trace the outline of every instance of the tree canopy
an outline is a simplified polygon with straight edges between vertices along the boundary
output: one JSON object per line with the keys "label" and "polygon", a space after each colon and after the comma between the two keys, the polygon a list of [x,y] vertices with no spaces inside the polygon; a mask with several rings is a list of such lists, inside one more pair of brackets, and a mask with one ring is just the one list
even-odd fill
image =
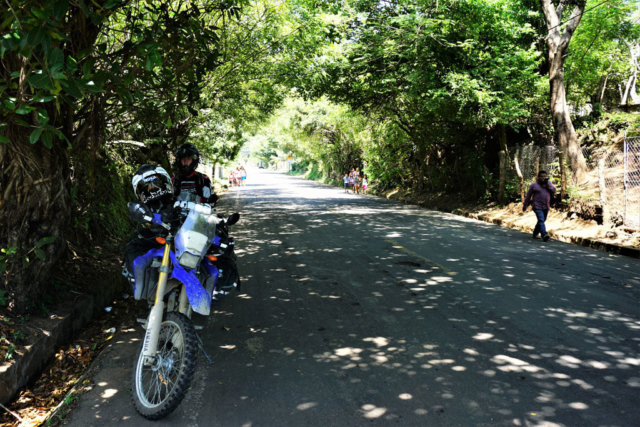
{"label": "tree canopy", "polygon": [[[550,28],[543,12],[544,1],[520,0],[84,0],[8,0],[2,4],[0,52],[0,219],[2,257],[0,272],[18,310],[25,306],[28,293],[38,294],[72,234],[90,240],[93,232],[122,234],[126,228],[123,205],[129,194],[128,176],[142,162],[153,161],[170,168],[172,150],[184,141],[194,142],[211,162],[232,162],[244,144],[252,144],[263,162],[280,153],[291,153],[335,179],[351,167],[363,167],[381,187],[402,186],[434,191],[467,191],[482,197],[495,195],[498,152],[507,144],[555,144],[558,125],[549,106],[552,64],[548,44],[550,32],[570,29],[572,37],[562,67],[567,102],[573,115],[596,113],[636,101],[637,54],[640,30],[637,0],[547,2],[562,18],[556,29]],[[121,148],[130,142],[135,150]]]}

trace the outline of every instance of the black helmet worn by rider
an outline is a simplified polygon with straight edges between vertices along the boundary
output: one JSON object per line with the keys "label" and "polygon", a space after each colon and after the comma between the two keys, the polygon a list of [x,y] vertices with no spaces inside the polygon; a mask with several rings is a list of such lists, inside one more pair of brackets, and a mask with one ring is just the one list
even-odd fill
{"label": "black helmet worn by rider", "polygon": [[[185,143],[178,147],[175,153],[177,174],[172,179],[174,186],[174,193],[179,199],[184,200],[183,194],[194,194],[198,196],[197,203],[214,203],[218,200],[218,196],[214,193],[211,179],[206,175],[195,170],[199,164],[200,158],[198,149],[192,143]],[[187,158],[191,160],[190,162],[184,162]]]}
{"label": "black helmet worn by rider", "polygon": [[[180,174],[184,176],[190,176],[195,170],[199,164],[200,157],[198,149],[193,144],[189,143],[185,143],[178,147],[175,153],[177,167]],[[182,159],[189,158],[192,160],[188,165],[182,165]]]}

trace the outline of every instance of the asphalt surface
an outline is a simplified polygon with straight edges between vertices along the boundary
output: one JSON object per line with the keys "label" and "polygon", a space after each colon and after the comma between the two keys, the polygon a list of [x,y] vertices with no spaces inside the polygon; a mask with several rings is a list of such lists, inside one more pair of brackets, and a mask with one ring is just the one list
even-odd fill
{"label": "asphalt surface", "polygon": [[215,364],[209,365],[200,353],[195,382],[181,406],[168,418],[153,423],[138,416],[131,402],[130,374],[143,329],[120,332],[99,362],[92,391],[84,394],[69,420],[72,426],[335,426],[640,426],[640,261],[557,242],[534,240],[527,234],[472,220],[367,196],[344,194],[342,190],[272,172],[250,171],[247,186],[225,195],[217,211],[242,213],[242,220],[235,228],[243,290],[231,296],[208,318],[194,316],[194,323],[205,326],[200,335]]}

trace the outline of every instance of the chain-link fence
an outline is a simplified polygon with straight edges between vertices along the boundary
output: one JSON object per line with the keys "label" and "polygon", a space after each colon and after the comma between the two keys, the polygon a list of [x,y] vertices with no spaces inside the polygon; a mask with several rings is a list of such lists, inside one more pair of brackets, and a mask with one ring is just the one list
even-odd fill
{"label": "chain-link fence", "polygon": [[[626,226],[632,228],[640,229],[640,135],[626,135],[624,142],[624,150],[617,150],[610,147],[583,147],[582,152],[587,168],[587,182],[576,186],[568,168],[565,168],[568,191],[571,195],[579,197],[598,206],[601,199],[600,184],[601,179],[600,162],[603,162],[602,176],[604,183],[604,197],[608,211],[608,220],[613,224]],[[507,181],[511,183],[519,182],[519,178],[516,169],[516,159],[525,185],[525,192],[530,183],[536,179],[537,173],[541,170],[546,171],[552,181],[560,191],[561,181],[560,154],[555,146],[538,147],[528,146],[510,148],[509,153],[511,167],[507,170]],[[596,215],[595,209],[591,214]]]}
{"label": "chain-link fence", "polygon": [[519,183],[518,185],[519,178],[516,167],[516,161],[517,166],[520,170],[524,183],[524,193],[528,190],[529,184],[535,181],[539,171],[545,171],[549,175],[551,182],[558,186],[560,185],[560,174],[558,150],[555,146],[546,146],[542,147],[536,146],[524,146],[520,147],[511,147],[509,150],[509,156],[510,166],[507,170],[507,190],[511,190],[511,194],[519,194]]}
{"label": "chain-link fence", "polygon": [[[557,175],[559,180],[559,167],[558,152],[556,146],[546,146],[542,147],[532,146],[525,146],[521,147],[512,147],[509,151],[509,155],[513,165],[517,159],[525,183],[532,182],[535,178],[540,170],[544,170],[551,176]],[[517,173],[514,166],[510,171],[510,178],[517,178]]]}
{"label": "chain-link fence", "polygon": [[640,135],[625,136],[624,165],[625,209],[624,222],[627,226],[640,229]]}
{"label": "chain-link fence", "polygon": [[[612,151],[601,153],[597,160],[601,158],[604,160],[604,171],[605,202],[608,207],[610,222],[616,225],[623,225],[625,216],[624,211],[625,200],[624,187],[624,152],[619,150],[612,150]],[[598,165],[596,161],[595,173],[598,177]]]}
{"label": "chain-link fence", "polygon": [[600,198],[598,184],[600,177],[599,162],[603,160],[603,175],[605,191],[604,197],[608,210],[609,220],[615,225],[624,225],[631,228],[640,228],[640,136],[627,136],[624,141],[622,150],[609,149],[601,147],[581,149],[586,160],[589,180],[584,186],[581,194],[587,197],[595,197]]}

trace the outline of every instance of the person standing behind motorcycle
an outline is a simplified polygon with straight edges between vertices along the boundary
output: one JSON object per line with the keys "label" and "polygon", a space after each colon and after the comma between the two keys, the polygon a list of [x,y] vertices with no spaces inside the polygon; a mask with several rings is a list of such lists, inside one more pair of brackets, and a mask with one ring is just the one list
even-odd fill
{"label": "person standing behind motorcycle", "polygon": [[184,143],[175,152],[177,173],[172,179],[175,197],[180,197],[180,193],[186,193],[195,194],[200,197],[198,203],[204,203],[213,204],[218,200],[218,196],[213,191],[210,178],[206,175],[196,171],[200,158],[199,152],[193,144],[189,143]]}

